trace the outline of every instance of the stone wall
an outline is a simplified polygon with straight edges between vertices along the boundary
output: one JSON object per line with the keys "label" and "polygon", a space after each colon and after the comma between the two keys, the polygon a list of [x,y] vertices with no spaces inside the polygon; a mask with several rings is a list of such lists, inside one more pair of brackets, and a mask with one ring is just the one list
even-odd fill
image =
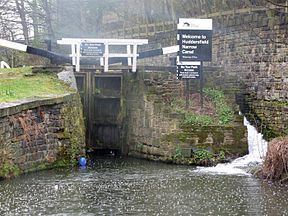
{"label": "stone wall", "polygon": [[[201,17],[205,11],[212,14],[207,14],[207,17],[213,18],[213,59],[211,63],[205,63],[206,66],[216,66],[222,68],[222,77],[233,79],[235,83],[242,84],[242,89],[238,92],[238,96],[242,99],[237,102],[241,103],[242,112],[261,130],[264,128],[264,133],[271,135],[265,137],[268,139],[272,138],[276,135],[286,135],[288,130],[285,121],[288,117],[286,112],[288,95],[288,45],[287,41],[288,31],[288,14],[284,12],[284,8],[274,7],[270,4],[264,5],[259,1],[246,10],[243,4],[238,5],[226,2],[224,8],[223,4],[215,5],[213,7],[205,1],[201,1],[194,6],[197,8],[202,8],[204,12],[202,14],[196,13]],[[149,42],[157,48],[160,46],[166,46],[172,43],[176,44],[176,31],[169,31],[164,34],[157,34],[163,38],[159,40],[156,34]],[[146,60],[143,62],[149,65],[169,64],[168,56],[161,56],[162,61],[156,59]],[[235,13],[226,13],[228,9],[235,8]],[[254,5],[262,5],[258,8]],[[219,85],[225,85],[222,81]],[[244,8],[239,10],[243,5]],[[193,14],[192,8],[190,13]]]}
{"label": "stone wall", "polygon": [[1,170],[5,163],[8,170],[9,166],[19,168],[21,172],[25,172],[44,168],[60,160],[70,160],[82,153],[85,153],[84,149],[85,145],[85,132],[82,107],[79,95],[74,93],[74,94],[49,99],[32,101],[15,105],[7,104],[7,107],[1,106],[0,113],[0,146],[1,162],[0,168]]}
{"label": "stone wall", "polygon": [[259,130],[264,133],[267,139],[287,133],[287,125],[285,120],[288,118],[286,110],[286,102],[288,98],[288,84],[287,80],[288,74],[288,48],[286,39],[288,35],[288,18],[287,13],[268,11],[248,14],[245,16],[235,16],[233,20],[228,20],[223,17],[219,18],[214,21],[213,60],[212,64],[222,67],[226,76],[233,76],[237,80],[243,84],[242,95],[243,100],[240,100],[242,111]]}
{"label": "stone wall", "polygon": [[174,158],[178,151],[181,151],[181,155],[189,160],[197,149],[204,149],[216,155],[223,151],[230,157],[234,157],[246,154],[248,149],[246,135],[246,129],[241,122],[234,122],[234,125],[226,126],[184,127],[180,125],[184,118],[183,114],[177,112],[170,107],[171,100],[180,97],[184,91],[184,83],[176,79],[176,74],[155,72],[151,73],[125,74],[123,80],[123,120],[124,132],[123,136],[124,142],[128,144],[126,152],[133,156],[157,160],[170,161]]}

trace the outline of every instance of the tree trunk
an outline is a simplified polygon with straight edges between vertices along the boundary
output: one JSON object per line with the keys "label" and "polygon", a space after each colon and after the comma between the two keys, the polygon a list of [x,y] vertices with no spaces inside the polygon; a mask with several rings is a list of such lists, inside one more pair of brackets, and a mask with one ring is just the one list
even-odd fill
{"label": "tree trunk", "polygon": [[22,28],[24,39],[26,44],[29,44],[29,31],[26,19],[26,14],[24,0],[15,0],[16,6],[16,7],[18,14],[20,17]]}
{"label": "tree trunk", "polygon": [[39,41],[40,37],[39,30],[39,19],[37,14],[38,12],[38,7],[37,0],[33,0],[31,7],[32,11],[31,18],[32,16],[33,26],[34,36],[34,40]]}
{"label": "tree trunk", "polygon": [[55,37],[52,24],[51,7],[51,3],[46,0],[42,0],[44,12],[45,12],[45,22],[47,27],[48,35],[49,39],[53,40]]}

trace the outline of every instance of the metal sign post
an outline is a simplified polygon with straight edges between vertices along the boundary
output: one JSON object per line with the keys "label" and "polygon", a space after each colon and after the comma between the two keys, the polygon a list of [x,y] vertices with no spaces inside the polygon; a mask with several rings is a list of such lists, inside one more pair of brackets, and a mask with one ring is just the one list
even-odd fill
{"label": "metal sign post", "polygon": [[177,59],[177,75],[178,79],[186,79],[186,108],[189,109],[189,91],[189,79],[200,79],[200,92],[201,98],[200,102],[202,111],[204,106],[203,91],[204,84],[203,61],[212,61],[212,19],[188,19],[180,18],[177,28],[178,29],[177,40],[179,48]]}
{"label": "metal sign post", "polygon": [[203,91],[204,85],[204,79],[203,66],[203,62],[201,62],[201,66],[200,77],[200,98],[201,110],[203,110],[204,106],[204,95]]}

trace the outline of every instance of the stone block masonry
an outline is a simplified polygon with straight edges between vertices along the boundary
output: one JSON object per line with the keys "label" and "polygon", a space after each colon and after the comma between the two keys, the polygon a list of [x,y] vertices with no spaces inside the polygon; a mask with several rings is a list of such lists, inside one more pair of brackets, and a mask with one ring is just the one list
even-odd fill
{"label": "stone block masonry", "polygon": [[79,95],[75,93],[68,95],[50,99],[32,101],[19,104],[15,106],[10,106],[0,108],[0,146],[1,162],[15,166],[19,168],[21,172],[26,172],[44,168],[60,160],[76,160],[76,156],[85,152],[85,132],[82,107]]}
{"label": "stone block masonry", "polygon": [[[239,93],[246,98],[238,103],[248,101],[248,103],[240,104],[242,111],[259,130],[264,133],[266,138],[270,139],[276,136],[288,135],[288,131],[286,121],[279,121],[287,118],[286,110],[288,97],[288,45],[287,41],[288,31],[288,16],[284,7],[273,8],[274,6],[264,1],[258,1],[253,4],[248,2],[243,4],[238,1],[213,1],[213,7],[211,1],[195,1],[194,9],[191,4],[191,14],[200,16],[207,15],[207,18],[213,18],[213,57],[211,63],[206,63],[203,65],[216,66],[222,68],[222,77],[231,77],[235,83],[242,84],[242,89]],[[156,36],[150,40],[149,46],[156,48],[172,44],[176,44],[176,36],[177,32],[175,29],[158,35],[160,39]],[[146,64],[154,65],[160,63],[169,65],[168,57],[155,57],[151,61],[147,60],[141,60]],[[235,9],[233,13],[229,13],[231,9]],[[198,10],[200,6],[203,10]],[[218,85],[226,84],[223,82]]]}
{"label": "stone block masonry", "polygon": [[258,11],[244,16],[236,15],[230,20],[220,17],[214,20],[215,28],[213,46],[213,64],[221,66],[226,76],[234,76],[239,82],[243,84],[243,88],[240,94],[242,99],[238,101],[242,112],[247,116],[251,123],[257,127],[259,132],[262,132],[267,140],[280,136],[287,135],[287,101],[288,97],[287,90],[288,89],[287,80],[288,73],[287,56],[288,49],[286,40],[288,32],[288,20],[287,14],[282,9],[278,9],[277,13],[273,10]]}
{"label": "stone block masonry", "polygon": [[180,126],[184,119],[185,115],[175,111],[170,105],[173,100],[180,98],[183,94],[185,87],[182,81],[176,80],[176,75],[163,72],[154,72],[149,73],[125,74],[123,78],[123,109],[122,113],[123,121],[123,142],[127,144],[127,151],[129,155],[137,157],[171,162],[177,155],[177,151],[185,158],[184,163],[189,162],[195,151],[204,149],[216,155],[222,151],[226,153],[226,156],[233,158],[246,154],[248,149],[247,140],[246,127],[244,127],[242,122],[234,122],[233,125],[225,126],[220,125],[200,127],[195,126],[187,127]]}

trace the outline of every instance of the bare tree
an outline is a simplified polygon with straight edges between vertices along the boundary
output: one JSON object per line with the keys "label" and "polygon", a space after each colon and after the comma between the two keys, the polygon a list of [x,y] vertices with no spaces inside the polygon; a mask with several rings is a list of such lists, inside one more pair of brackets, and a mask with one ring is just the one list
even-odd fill
{"label": "bare tree", "polygon": [[52,3],[50,1],[46,0],[42,0],[43,9],[44,13],[44,16],[45,24],[47,28],[48,37],[51,39],[54,39],[55,38],[54,31],[52,23],[53,22],[52,17]]}
{"label": "bare tree", "polygon": [[20,23],[21,21],[22,28],[24,39],[26,44],[29,44],[29,31],[27,22],[26,17],[27,14],[26,13],[24,0],[15,0],[16,8],[18,14],[20,18]]}

